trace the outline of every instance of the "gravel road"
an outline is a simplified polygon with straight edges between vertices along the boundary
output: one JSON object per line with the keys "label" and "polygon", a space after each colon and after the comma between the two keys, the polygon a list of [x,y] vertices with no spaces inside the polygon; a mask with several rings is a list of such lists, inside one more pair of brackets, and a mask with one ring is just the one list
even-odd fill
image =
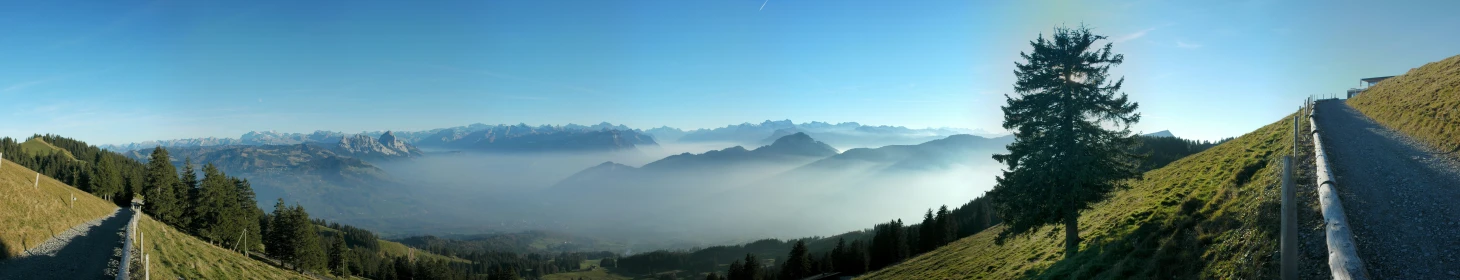
{"label": "gravel road", "polygon": [[15,258],[0,263],[0,279],[110,279],[115,278],[125,227],[133,214],[132,210],[120,208],[109,216],[78,225],[61,233]]}
{"label": "gravel road", "polygon": [[1336,188],[1354,233],[1360,258],[1364,261],[1370,275],[1376,279],[1460,279],[1460,165],[1455,155],[1436,150],[1376,123],[1341,101],[1320,101],[1317,106],[1316,120],[1336,177]]}

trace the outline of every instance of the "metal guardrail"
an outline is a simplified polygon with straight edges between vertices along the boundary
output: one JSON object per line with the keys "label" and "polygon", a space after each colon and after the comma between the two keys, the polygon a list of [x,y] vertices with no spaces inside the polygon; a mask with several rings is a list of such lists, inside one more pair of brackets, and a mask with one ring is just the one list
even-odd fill
{"label": "metal guardrail", "polygon": [[131,254],[133,246],[133,238],[138,219],[138,215],[134,209],[128,211],[133,211],[132,216],[125,231],[126,235],[124,239],[122,258],[116,279],[121,280],[126,280],[130,279],[130,274]]}
{"label": "metal guardrail", "polygon": [[1354,239],[1338,196],[1334,188],[1335,182],[1324,151],[1320,135],[1320,130],[1314,121],[1317,100],[1308,105],[1313,109],[1309,110],[1308,118],[1313,139],[1315,153],[1316,181],[1321,209],[1325,224],[1325,233],[1329,256],[1328,262],[1333,279],[1370,279],[1362,261],[1357,254]]}

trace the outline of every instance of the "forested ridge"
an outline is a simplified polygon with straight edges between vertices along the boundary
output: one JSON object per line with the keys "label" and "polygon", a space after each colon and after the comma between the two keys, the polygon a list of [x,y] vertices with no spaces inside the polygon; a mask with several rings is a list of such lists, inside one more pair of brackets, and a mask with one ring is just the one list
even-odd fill
{"label": "forested ridge", "polygon": [[180,169],[173,166],[166,148],[154,149],[145,163],[77,140],[54,135],[35,135],[30,140],[44,142],[70,153],[46,152],[27,152],[18,140],[8,137],[0,138],[0,152],[7,160],[123,206],[129,205],[134,198],[144,198],[143,212],[172,227],[220,247],[275,261],[282,267],[321,275],[360,276],[373,279],[507,279],[536,278],[544,274],[578,268],[580,262],[588,257],[603,258],[604,254],[567,253],[555,255],[521,254],[509,252],[474,251],[455,256],[468,261],[419,258],[384,253],[374,232],[358,228],[311,218],[302,206],[285,204],[280,198],[271,213],[258,207],[252,188],[247,180],[227,175],[211,164],[201,164],[201,175],[189,158]]}

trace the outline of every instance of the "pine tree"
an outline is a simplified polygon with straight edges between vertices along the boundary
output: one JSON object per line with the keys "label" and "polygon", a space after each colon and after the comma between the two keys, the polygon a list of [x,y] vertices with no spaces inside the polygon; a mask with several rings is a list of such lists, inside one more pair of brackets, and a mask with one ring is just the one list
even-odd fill
{"label": "pine tree", "polygon": [[869,267],[869,248],[865,241],[858,239],[860,240],[855,240],[848,245],[844,263],[837,265],[849,274],[856,275],[867,272]]}
{"label": "pine tree", "polygon": [[175,226],[186,226],[181,224],[182,211],[186,207],[186,203],[178,200],[175,190],[178,184],[177,171],[172,164],[168,151],[161,147],[156,147],[151,153],[147,163],[144,179],[144,195],[148,200],[144,207],[144,211],[161,221],[167,224]]}
{"label": "pine tree", "polygon": [[327,256],[326,252],[315,225],[309,221],[308,214],[302,206],[297,205],[293,208],[292,223],[295,238],[294,243],[296,259],[300,268],[304,270],[319,270],[324,269],[327,263]]}
{"label": "pine tree", "polygon": [[125,203],[115,200],[120,196],[123,189],[123,179],[121,175],[120,170],[110,158],[98,153],[94,161],[97,162],[95,174],[96,178],[92,182],[91,192],[100,196],[111,198],[120,205],[125,205]]}
{"label": "pine tree", "polygon": [[[405,257],[395,257],[393,264],[395,266],[396,276],[397,279],[415,279],[414,266],[409,263]],[[515,271],[513,274],[515,275]]]}
{"label": "pine tree", "polygon": [[292,217],[293,213],[281,198],[280,198],[274,207],[273,213],[270,217],[265,239],[265,243],[266,254],[286,264],[292,264],[296,263],[294,251],[295,251],[293,240],[297,239],[293,236],[296,232],[292,223],[295,219]]}
{"label": "pine tree", "polygon": [[255,194],[251,187],[250,183],[244,179],[229,177],[235,188],[234,194],[237,196],[237,216],[233,217],[237,222],[245,233],[247,244],[243,244],[239,247],[252,248],[256,248],[260,243],[262,235],[260,223],[256,222],[263,213],[258,207],[255,198]]}
{"label": "pine tree", "polygon": [[335,238],[331,238],[332,240],[329,253],[329,266],[336,276],[349,276],[350,274],[346,259],[348,250],[342,236],[336,236]]}
{"label": "pine tree", "polygon": [[745,264],[742,268],[742,276],[746,280],[761,280],[763,279],[761,262],[752,254],[748,254],[745,258]]}
{"label": "pine tree", "polygon": [[1136,177],[1138,157],[1131,153],[1136,143],[1128,127],[1139,121],[1138,105],[1119,92],[1124,78],[1108,84],[1108,69],[1123,62],[1123,55],[1112,54],[1110,42],[1102,48],[1094,48],[1097,41],[1107,37],[1091,34],[1087,27],[1075,28],[1056,28],[1051,41],[1042,36],[1031,42],[1033,52],[1020,54],[1025,62],[1017,64],[1015,90],[1019,97],[1006,97],[1008,104],[1002,107],[1005,117],[1004,128],[1014,131],[1015,141],[1008,146],[1009,153],[994,155],[994,159],[1008,166],[989,195],[1008,228],[999,235],[998,242],[1015,235],[1027,234],[1042,226],[1063,223],[1066,229],[1066,257],[1073,255],[1079,249],[1078,222],[1079,212],[1102,200],[1124,180]]}
{"label": "pine tree", "polygon": [[[380,267],[378,274],[374,279],[383,280],[391,280],[398,279],[397,276],[399,274],[396,270],[394,263],[389,260],[382,260],[378,267]],[[488,279],[494,279],[493,277]]]}
{"label": "pine tree", "polygon": [[906,237],[905,228],[900,220],[894,220],[890,222],[876,226],[869,254],[871,258],[869,268],[874,270],[886,267],[901,261],[907,258],[909,254],[907,238]]}
{"label": "pine tree", "polygon": [[941,244],[942,236],[939,235],[943,230],[934,217],[932,210],[930,208],[926,213],[923,221],[919,226],[920,230],[919,231],[920,236],[919,241],[919,252],[926,252],[931,251]]}
{"label": "pine tree", "polygon": [[193,218],[193,228],[197,235],[203,239],[226,248],[236,248],[246,232],[246,224],[253,221],[251,217],[244,217],[238,202],[237,187],[234,183],[210,163],[204,166],[204,178],[201,183],[199,194],[193,205],[199,215]]}
{"label": "pine tree", "polygon": [[829,257],[828,259],[834,271],[840,268],[844,274],[849,274],[851,266],[849,265],[851,262],[848,257],[847,245],[844,238],[838,238],[836,246],[829,253]]}
{"label": "pine tree", "polygon": [[744,280],[749,278],[744,276],[744,265],[741,260],[734,260],[729,266],[727,272],[727,280]]}
{"label": "pine tree", "polygon": [[939,235],[940,239],[935,247],[939,247],[950,243],[958,239],[959,226],[958,221],[954,218],[952,214],[948,209],[946,205],[940,206],[940,208],[935,217],[938,224],[941,229],[941,233]]}
{"label": "pine tree", "polygon": [[[186,201],[190,203],[197,201],[197,197],[199,194],[199,184],[198,177],[191,161],[190,157],[187,157],[182,168],[182,173],[179,177],[177,190],[175,194],[177,197],[178,201]],[[195,205],[190,205],[184,208],[179,222],[185,225],[191,225],[193,218],[198,215]]]}
{"label": "pine tree", "polygon": [[799,279],[813,275],[814,267],[810,260],[809,253],[804,241],[798,240],[794,245],[787,258],[784,265],[781,269],[781,273],[782,279]]}

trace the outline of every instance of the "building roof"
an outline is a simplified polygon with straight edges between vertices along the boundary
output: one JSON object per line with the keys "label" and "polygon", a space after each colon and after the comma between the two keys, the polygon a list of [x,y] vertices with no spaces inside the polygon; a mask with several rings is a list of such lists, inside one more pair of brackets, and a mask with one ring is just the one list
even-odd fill
{"label": "building roof", "polygon": [[1382,80],[1394,77],[1396,76],[1384,76],[1382,77],[1377,77],[1365,78],[1361,79],[1362,82],[1366,82],[1371,83],[1382,81]]}

